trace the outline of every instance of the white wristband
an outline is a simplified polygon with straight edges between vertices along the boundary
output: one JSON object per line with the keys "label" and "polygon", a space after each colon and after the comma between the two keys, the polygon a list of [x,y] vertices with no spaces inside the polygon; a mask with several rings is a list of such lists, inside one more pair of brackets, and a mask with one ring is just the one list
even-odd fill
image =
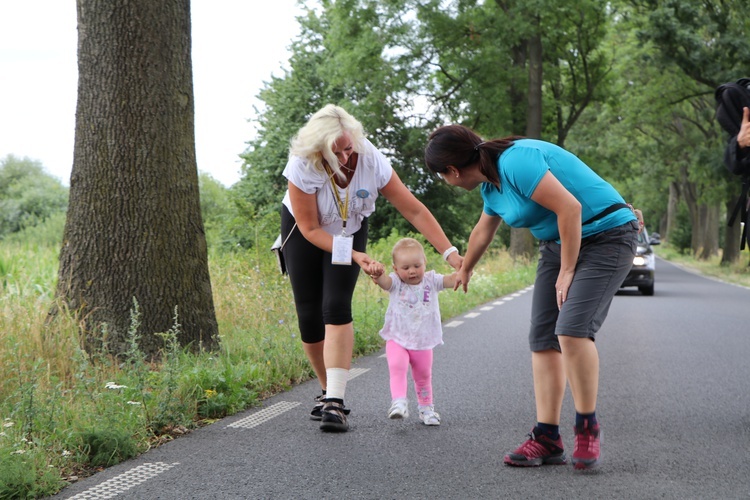
{"label": "white wristband", "polygon": [[443,259],[446,261],[451,254],[455,252],[458,252],[458,249],[454,246],[452,246],[446,250],[442,255]]}

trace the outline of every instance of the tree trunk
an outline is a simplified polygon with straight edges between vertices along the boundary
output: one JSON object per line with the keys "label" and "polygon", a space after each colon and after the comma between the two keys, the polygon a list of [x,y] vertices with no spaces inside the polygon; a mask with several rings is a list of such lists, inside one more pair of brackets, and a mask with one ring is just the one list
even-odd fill
{"label": "tree trunk", "polygon": [[701,252],[698,259],[707,260],[718,253],[719,243],[719,225],[720,207],[716,204],[710,205],[702,205],[702,210],[701,225],[702,229],[701,234],[702,241],[700,246]]}
{"label": "tree trunk", "polygon": [[108,0],[77,0],[79,73],[74,158],[70,184],[70,198],[60,259],[57,294],[70,309],[81,316],[88,350],[104,347],[116,354],[126,351],[134,301],[138,303],[140,318],[137,331],[141,350],[149,356],[157,356],[164,340],[154,334],[171,329],[176,309],[180,326],[178,337],[179,343],[195,349],[216,347],[218,331],[208,268],[207,250],[200,209],[195,148],[189,0],[112,2]]}
{"label": "tree trunk", "polygon": [[688,203],[692,231],[691,232],[691,255],[697,258],[701,251],[702,240],[701,213],[702,206],[696,203],[695,199],[691,199]]}
{"label": "tree trunk", "polygon": [[[541,138],[542,128],[542,93],[543,71],[543,50],[538,17],[533,20],[537,30],[536,34],[528,39],[526,45],[528,49],[528,72],[529,78],[528,85],[526,121],[526,137],[535,138]],[[509,251],[513,258],[531,259],[536,251],[536,240],[527,228],[511,228],[511,241]]]}
{"label": "tree trunk", "polygon": [[673,181],[669,183],[669,196],[667,210],[667,218],[663,234],[662,235],[662,241],[669,242],[673,231],[677,226],[677,221],[678,207],[680,196],[680,191],[678,183]]}
{"label": "tree trunk", "polygon": [[[692,227],[691,240],[691,249],[692,255],[699,259],[705,260],[710,256],[714,240],[708,236],[711,207],[702,203],[698,203],[694,196],[689,196],[685,198],[688,203]],[[717,234],[716,241],[716,248],[718,248],[718,226],[716,223],[715,227]]]}
{"label": "tree trunk", "polygon": [[689,177],[686,165],[682,164],[679,168],[680,178],[680,185],[679,189],[683,199],[687,206],[692,230],[691,233],[691,254],[696,257],[699,255],[703,241],[702,234],[703,230],[702,223],[702,206],[698,201],[699,197],[697,193],[696,185],[689,181]]}
{"label": "tree trunk", "polygon": [[537,29],[537,33],[528,40],[528,72],[529,76],[528,91],[528,101],[526,127],[526,136],[532,138],[540,139],[542,135],[542,95],[543,73],[543,50],[538,17],[536,17],[534,24]]}

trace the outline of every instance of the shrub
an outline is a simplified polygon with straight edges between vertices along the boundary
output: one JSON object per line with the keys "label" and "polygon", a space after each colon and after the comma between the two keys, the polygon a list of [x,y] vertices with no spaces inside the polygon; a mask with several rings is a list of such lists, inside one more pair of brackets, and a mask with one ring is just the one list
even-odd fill
{"label": "shrub", "polygon": [[46,173],[40,163],[27,158],[19,159],[9,155],[0,162],[0,239],[4,236],[38,224],[55,214],[62,213],[66,210],[68,198],[68,189],[56,178]]}
{"label": "shrub", "polygon": [[60,490],[65,484],[60,477],[57,470],[48,466],[44,453],[38,450],[22,448],[16,449],[0,446],[0,499],[37,498],[49,496]]}
{"label": "shrub", "polygon": [[95,467],[99,466],[108,467],[119,463],[123,461],[136,456],[139,452],[138,447],[132,436],[128,432],[118,429],[95,429],[80,433],[80,450],[85,457],[88,464]]}

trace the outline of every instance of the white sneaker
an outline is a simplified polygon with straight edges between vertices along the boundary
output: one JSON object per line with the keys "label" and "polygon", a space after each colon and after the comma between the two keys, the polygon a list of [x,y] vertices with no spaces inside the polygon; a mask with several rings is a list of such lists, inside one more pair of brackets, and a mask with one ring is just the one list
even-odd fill
{"label": "white sneaker", "polygon": [[408,409],[408,403],[407,399],[394,399],[388,413],[388,418],[393,419],[398,419],[407,418],[409,414]]}
{"label": "white sneaker", "polygon": [[440,415],[434,411],[434,406],[430,405],[431,406],[425,406],[419,407],[419,417],[422,422],[426,425],[431,426],[439,426],[441,421],[440,420]]}

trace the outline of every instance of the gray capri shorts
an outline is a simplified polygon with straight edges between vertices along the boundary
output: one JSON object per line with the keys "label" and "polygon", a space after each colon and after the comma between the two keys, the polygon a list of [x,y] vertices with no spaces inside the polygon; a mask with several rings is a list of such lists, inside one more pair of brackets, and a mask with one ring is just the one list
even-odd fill
{"label": "gray capri shorts", "polygon": [[557,335],[596,339],[595,335],[606,318],[612,299],[631,268],[636,250],[638,223],[633,221],[583,239],[574,277],[565,302],[558,311],[555,285],[560,271],[560,244],[553,241],[541,241],[539,258],[534,288],[529,339],[530,349],[534,352],[552,349],[561,351]]}

